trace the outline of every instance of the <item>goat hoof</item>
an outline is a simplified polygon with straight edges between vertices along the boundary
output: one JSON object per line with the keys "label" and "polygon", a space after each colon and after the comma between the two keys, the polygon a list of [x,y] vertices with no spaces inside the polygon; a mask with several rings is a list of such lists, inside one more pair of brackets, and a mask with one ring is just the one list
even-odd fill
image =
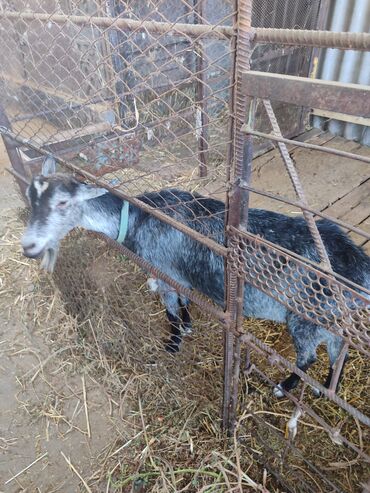
{"label": "goat hoof", "polygon": [[280,399],[283,398],[285,394],[284,394],[282,385],[280,384],[276,385],[273,390],[273,394],[276,398]]}
{"label": "goat hoof", "polygon": [[182,327],[182,331],[184,335],[190,335],[192,332],[192,325],[190,324],[183,324]]}
{"label": "goat hoof", "polygon": [[321,398],[323,396],[322,392],[318,389],[314,387],[312,387],[312,392],[315,398]]}
{"label": "goat hoof", "polygon": [[179,352],[179,345],[174,343],[170,341],[167,344],[166,342],[165,349],[166,351],[173,354]]}

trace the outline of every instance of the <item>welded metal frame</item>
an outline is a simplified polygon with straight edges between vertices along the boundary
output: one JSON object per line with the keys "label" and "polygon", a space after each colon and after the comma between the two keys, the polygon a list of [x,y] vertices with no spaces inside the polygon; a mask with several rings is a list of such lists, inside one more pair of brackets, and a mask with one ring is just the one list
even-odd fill
{"label": "welded metal frame", "polygon": [[[273,130],[271,134],[256,131],[250,122],[244,124],[240,130],[246,134],[244,144],[244,166],[248,167],[249,156],[253,154],[251,137],[256,136],[266,138],[277,143],[298,198],[294,205],[300,208],[307,222],[321,258],[321,274],[326,270],[328,281],[332,280],[336,286],[346,289],[341,281],[332,277],[331,266],[314,220],[316,213],[307,204],[294,164],[290,158],[286,144],[293,144],[300,147],[318,150],[355,159],[359,156],[305,143],[283,138],[270,103],[269,98],[303,106],[321,106],[326,109],[335,105],[341,112],[368,115],[369,109],[369,88],[314,80],[305,78],[248,71],[248,50],[243,61],[246,68],[241,76],[244,83],[242,88],[243,96],[262,99]],[[225,382],[228,374],[232,374],[234,379],[229,386],[234,389],[232,394],[225,392],[224,399],[229,399],[229,406],[224,405],[224,422],[230,428],[236,412],[237,400],[237,389],[241,363],[240,352],[241,341],[246,346],[248,352],[252,349],[262,356],[266,357],[269,363],[296,372],[302,379],[305,384],[315,386],[317,382],[283,358],[272,348],[266,345],[251,333],[243,334],[242,319],[235,314],[241,313],[243,301],[242,292],[245,279],[258,288],[263,288],[261,280],[248,275],[243,257],[246,246],[252,242],[256,248],[262,247],[264,253],[269,248],[275,248],[262,238],[255,237],[246,231],[246,223],[241,227],[239,215],[239,228],[228,222],[227,228],[229,235],[228,249],[231,256],[228,263],[229,269],[229,290],[234,291],[238,303],[229,305],[231,320],[235,320],[235,324],[232,328],[233,336],[234,357],[225,361],[233,367],[225,373]],[[319,385],[323,394],[366,425],[370,426],[370,418],[364,415],[354,408],[350,409],[345,401],[340,402],[335,392],[344,358],[343,350],[337,361],[335,371],[328,390]],[[269,194],[251,187],[250,180],[242,178],[241,164],[243,160],[239,155],[234,162],[234,181],[231,186],[231,190],[242,189],[289,203],[289,200]],[[294,41],[299,43],[304,35],[310,46],[325,47],[330,37],[316,32],[305,33],[301,32]],[[302,410],[316,419],[328,433],[333,432],[325,421],[303,402],[303,390],[300,401],[286,392],[287,397],[295,403],[298,410]],[[370,334],[366,332],[366,323],[370,321],[369,308],[365,317],[364,333],[360,345],[369,358]],[[286,40],[295,35],[287,30],[276,37],[266,30],[264,34],[269,34],[263,42],[271,42],[286,36]],[[246,370],[248,374],[254,372],[270,384],[275,385],[262,370],[253,365]],[[341,438],[347,445],[355,450],[365,461],[369,461],[370,457],[343,437]],[[237,204],[237,191],[231,199],[230,209]],[[341,221],[331,219],[351,231],[352,226]],[[261,33],[255,32],[254,41],[261,41]],[[368,157],[359,157],[364,162],[369,162]],[[368,234],[359,230],[363,237],[369,238]],[[242,236],[249,237],[243,244]],[[288,254],[286,259],[292,260],[292,255]],[[238,29],[243,29],[243,24],[238,24]],[[367,298],[363,298],[363,302],[368,304]],[[236,81],[240,74],[236,73]],[[258,258],[254,261],[258,264]],[[234,252],[239,249],[239,253]]]}
{"label": "welded metal frame", "polygon": [[[269,100],[275,99],[303,106],[311,106],[369,117],[369,88],[250,71],[251,54],[255,43],[276,43],[295,46],[327,47],[345,49],[370,50],[370,35],[365,33],[334,33],[323,31],[305,31],[282,29],[252,28],[251,23],[252,0],[238,0],[238,12],[233,27],[196,24],[182,24],[104,17],[72,16],[26,12],[0,12],[0,18],[31,20],[35,19],[63,24],[66,20],[81,25],[90,23],[97,26],[163,32],[167,32],[170,26],[173,32],[191,36],[230,37],[237,52],[233,66],[229,123],[230,144],[227,167],[228,173],[227,215],[225,223],[225,245],[220,245],[210,238],[201,235],[189,227],[111,186],[105,181],[69,162],[62,143],[56,157],[55,150],[39,147],[13,132],[4,110],[0,109],[0,130],[13,168],[11,172],[15,176],[23,195],[29,178],[19,151],[20,147],[35,149],[41,156],[53,155],[57,161],[71,171],[121,197],[205,245],[225,260],[225,310],[215,307],[202,296],[180,285],[124,247],[102,235],[98,235],[146,270],[189,298],[222,323],[224,330],[224,377],[222,419],[224,429],[230,432],[234,427],[238,398],[238,387],[241,368],[241,347],[258,352],[271,364],[297,373],[307,385],[312,385],[320,389],[324,395],[364,424],[369,426],[370,418],[337,396],[334,390],[339,377],[340,360],[328,390],[253,335],[243,330],[243,298],[245,281],[254,282],[256,287],[263,289],[263,282],[250,279],[245,271],[245,257],[251,244],[256,249],[263,247],[264,251],[277,252],[290,262],[307,268],[340,290],[347,289],[354,297],[356,292],[331,271],[330,262],[315,223],[314,216],[328,216],[309,207],[294,164],[290,159],[286,144],[290,144],[359,160],[369,163],[370,159],[350,153],[283,138]],[[321,265],[312,265],[304,259],[292,254],[248,233],[249,193],[258,193],[299,207],[306,219],[320,256]],[[251,181],[254,135],[277,142],[298,198],[295,202],[252,188]],[[253,129],[255,98],[262,98],[273,129],[271,135]],[[343,326],[347,343],[361,350],[369,357],[370,336],[352,330],[350,317]],[[311,416],[328,432],[333,432],[332,428],[301,399],[286,394],[293,403]],[[199,174],[204,175],[207,169],[206,152],[200,141],[199,154],[203,164]],[[342,221],[333,221],[369,239],[370,235]],[[342,436],[343,442],[366,460],[370,457]],[[260,368],[248,367],[245,372],[255,372],[270,384],[273,384]],[[202,83],[198,89],[199,104],[202,112]],[[33,163],[39,163],[41,158],[35,158]],[[365,304],[366,298],[359,296]]]}

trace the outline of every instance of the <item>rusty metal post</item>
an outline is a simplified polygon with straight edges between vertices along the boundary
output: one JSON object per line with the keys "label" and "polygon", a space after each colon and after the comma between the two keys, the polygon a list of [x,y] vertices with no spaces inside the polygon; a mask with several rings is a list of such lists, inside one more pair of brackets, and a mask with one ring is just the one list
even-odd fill
{"label": "rusty metal post", "polygon": [[[11,164],[15,172],[14,175],[20,189],[23,198],[25,201],[27,185],[20,177],[21,176],[26,178],[26,174],[23,162],[19,152],[19,144],[14,140],[8,136],[2,134],[2,138]],[[0,105],[0,126],[11,131],[11,126],[10,122],[2,105]]]}
{"label": "rusty metal post", "polygon": [[[252,136],[243,136],[242,127],[246,120],[248,98],[243,93],[241,72],[250,69],[251,46],[252,39],[251,30],[252,0],[238,0],[237,5],[237,26],[236,59],[234,70],[234,82],[232,96],[233,117],[231,151],[229,156],[232,160],[230,174],[231,185],[228,195],[228,210],[226,220],[226,242],[229,226],[246,228],[248,217],[249,191],[240,187],[243,182],[249,183],[250,179],[252,158],[253,154],[252,147]],[[231,323],[224,331],[224,380],[223,413],[222,420],[224,429],[230,432],[234,425],[237,400],[239,374],[240,370],[240,341],[233,336],[241,327],[243,316],[244,282],[238,280],[237,272],[231,270],[226,262],[225,288],[226,308],[231,315]]]}
{"label": "rusty metal post", "polygon": [[[206,177],[208,172],[208,157],[209,153],[208,134],[209,119],[207,105],[207,99],[208,93],[206,81],[207,59],[204,55],[205,51],[202,45],[202,41],[200,40],[194,45],[195,59],[196,81],[195,90],[196,112],[196,134],[198,146],[199,172],[199,177]],[[194,24],[202,24],[203,20],[203,0],[194,0]]]}

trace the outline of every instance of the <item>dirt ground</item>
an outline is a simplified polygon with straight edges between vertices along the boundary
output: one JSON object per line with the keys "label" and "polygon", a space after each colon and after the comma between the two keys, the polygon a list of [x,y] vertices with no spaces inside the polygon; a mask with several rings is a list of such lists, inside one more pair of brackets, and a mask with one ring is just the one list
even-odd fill
{"label": "dirt ground", "polygon": [[[152,491],[140,484],[127,490],[127,480],[113,484],[109,476],[119,469],[122,479],[145,463],[150,465],[141,477],[158,477],[162,474],[158,460],[152,455],[155,448],[164,451],[161,459],[169,475],[162,478],[166,487],[155,491],[177,491],[178,475],[194,474],[191,463],[203,468],[203,474],[225,479],[225,483],[236,477],[240,467],[237,450],[223,445],[219,430],[219,397],[221,390],[222,363],[221,334],[212,337],[212,347],[202,348],[208,340],[196,335],[185,353],[173,360],[152,346],[150,331],[155,332],[162,319],[162,308],[145,293],[142,276],[131,273],[136,282],[135,293],[142,294],[148,319],[144,319],[149,333],[142,336],[141,349],[129,340],[121,340],[122,326],[115,329],[114,306],[110,306],[112,327],[98,327],[89,336],[95,348],[87,344],[76,328],[76,318],[86,307],[76,299],[82,293],[64,292],[51,281],[39,277],[36,263],[31,264],[21,256],[19,240],[24,226],[19,218],[19,208],[23,207],[13,179],[4,169],[8,165],[6,152],[0,147],[0,234],[1,238],[0,281],[0,493],[105,492],[136,492]],[[122,275],[116,263],[107,261],[106,252],[101,250],[90,267],[92,281],[97,281],[101,290],[97,293],[89,285],[84,286],[85,294],[93,298],[85,305],[99,304],[100,313],[106,312],[106,294]],[[330,438],[325,438],[328,448],[327,461],[340,461],[343,491],[360,492],[359,480],[355,468],[356,458],[339,448],[334,449]],[[370,178],[365,165],[355,165],[346,179],[337,181],[332,177],[322,182],[330,192],[329,202],[335,203]],[[293,406],[286,400],[271,407],[271,398],[259,395],[257,400],[261,403],[261,413],[274,414],[273,427],[282,433]],[[357,360],[348,367],[347,386],[345,398],[355,405],[363,405],[363,382]],[[285,188],[286,176],[280,184],[272,167],[273,153],[261,157],[257,164],[256,185],[262,174],[269,192]],[[242,475],[243,485],[239,491],[251,491],[266,483],[270,491],[282,491],[269,486],[270,478],[261,470],[252,470],[248,464]],[[287,357],[293,354],[280,330],[269,326],[264,337],[265,342],[277,345]],[[128,327],[146,316],[142,309],[128,300],[122,323]],[[312,449],[324,443],[318,426],[306,418],[308,433],[302,441],[312,440]],[[329,417],[325,401],[317,406],[334,427],[338,422],[349,426],[348,420],[341,411]],[[134,362],[129,366],[119,352],[125,344],[130,348]],[[106,355],[100,353],[106,346],[99,333],[113,332]],[[356,437],[357,429],[354,424],[348,434],[361,445],[367,435]],[[307,160],[299,160],[299,167],[311,166],[312,178],[315,174],[309,153]],[[197,474],[185,491],[203,491],[196,484]],[[323,196],[317,192],[316,208],[324,208]],[[203,335],[215,327],[207,320],[202,327]],[[160,353],[161,363],[152,363],[149,355]],[[64,276],[80,276],[82,272],[75,272],[72,265]],[[173,406],[173,413],[164,416],[164,405]],[[187,469],[175,470],[178,462],[190,464]],[[63,311],[61,299],[70,307],[69,315]],[[247,472],[257,480],[252,487]],[[117,353],[106,363],[109,351]],[[149,424],[156,432],[146,434]],[[308,176],[307,187],[315,190]],[[358,223],[368,221],[366,213]],[[232,460],[239,464],[239,469],[234,469]],[[353,460],[353,469],[345,465]],[[181,400],[188,391],[188,401]],[[130,400],[133,395],[136,401],[134,406]],[[345,163],[340,163],[341,169],[346,170]],[[205,491],[220,491],[217,487]],[[369,372],[364,365],[362,374]],[[321,448],[322,457],[327,453]]]}
{"label": "dirt ground", "polygon": [[[53,354],[41,335],[35,329],[32,320],[32,308],[27,297],[35,289],[27,265],[20,257],[20,248],[15,239],[19,239],[23,226],[17,215],[18,208],[23,206],[12,177],[5,170],[7,157],[2,146],[0,152],[0,206],[1,264],[8,269],[14,268],[14,276],[0,278],[1,305],[0,310],[0,492],[37,492],[50,493],[55,491],[72,492],[79,491],[80,478],[71,469],[67,462],[69,458],[82,477],[89,478],[97,468],[98,456],[105,447],[112,442],[112,436],[128,439],[132,433],[124,419],[111,409],[109,399],[101,385],[82,374],[71,374],[60,359]],[[84,387],[88,403],[91,437],[88,437],[84,404]],[[12,480],[14,476],[36,459],[40,460],[25,473]]]}

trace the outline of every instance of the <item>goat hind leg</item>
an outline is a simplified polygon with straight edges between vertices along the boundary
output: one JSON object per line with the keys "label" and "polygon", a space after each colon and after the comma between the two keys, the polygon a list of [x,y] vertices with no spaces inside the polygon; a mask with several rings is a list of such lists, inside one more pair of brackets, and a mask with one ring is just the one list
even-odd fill
{"label": "goat hind leg", "polygon": [[[286,379],[273,388],[273,393],[275,397],[280,398],[284,396],[284,391],[288,392],[296,388],[301,379],[299,375],[294,372],[292,372]],[[316,360],[316,357],[310,356],[309,359],[303,358],[301,354],[297,356],[296,366],[305,373]]]}
{"label": "goat hind leg", "polygon": [[[324,383],[324,388],[330,388],[331,383],[335,370],[336,365],[340,364],[341,366],[339,375],[335,390],[337,392],[341,382],[343,376],[344,370],[345,365],[349,358],[347,351],[343,358],[344,359],[340,358],[342,351],[344,347],[344,342],[342,338],[331,333],[327,331],[327,340],[326,340],[329,359],[330,364],[328,374]],[[319,389],[314,388],[313,392],[316,397],[321,397],[322,395]]]}
{"label": "goat hind leg", "polygon": [[165,347],[168,352],[175,353],[179,351],[183,333],[191,333],[191,321],[188,309],[189,301],[186,297],[180,295],[170,286],[158,279],[155,280],[156,285],[156,289],[159,293],[162,302],[166,308],[166,313],[170,324],[171,332],[171,337],[166,343]]}
{"label": "goat hind leg", "polygon": [[[303,319],[297,315],[291,313],[287,321],[289,331],[292,337],[296,351],[296,366],[305,373],[316,360],[316,350],[318,346],[323,340],[323,329],[316,325]],[[276,397],[280,398],[284,396],[284,390],[289,392],[295,388],[300,381],[300,377],[294,372],[274,388],[273,392]]]}

